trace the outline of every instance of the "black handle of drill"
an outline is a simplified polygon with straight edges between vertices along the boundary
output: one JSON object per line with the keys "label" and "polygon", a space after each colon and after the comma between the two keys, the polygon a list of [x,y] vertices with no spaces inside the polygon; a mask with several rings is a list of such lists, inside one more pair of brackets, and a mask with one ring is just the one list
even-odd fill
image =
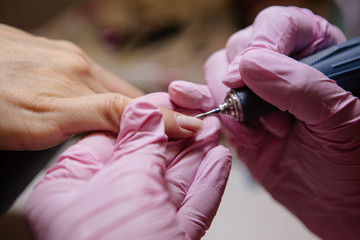
{"label": "black handle of drill", "polygon": [[[360,93],[360,37],[358,37],[318,52],[299,61],[311,66],[320,71],[325,75],[336,82],[341,87],[345,90],[350,92],[355,96],[359,97]],[[242,121],[246,121],[250,119],[256,118],[280,111],[278,108],[265,101],[256,95],[252,90],[247,87],[234,89],[239,99],[242,109],[242,114],[243,118]]]}

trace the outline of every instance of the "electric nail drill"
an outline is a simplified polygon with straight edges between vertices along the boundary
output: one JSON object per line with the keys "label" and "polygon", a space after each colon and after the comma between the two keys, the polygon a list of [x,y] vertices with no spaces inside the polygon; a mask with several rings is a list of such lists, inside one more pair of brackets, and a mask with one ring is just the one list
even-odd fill
{"label": "electric nail drill", "polygon": [[[310,65],[321,72],[329,78],[336,81],[337,84],[345,90],[350,92],[355,96],[360,97],[360,37],[357,37],[340,44],[333,46],[300,60],[300,62]],[[223,102],[216,108],[210,111],[194,116],[197,118],[202,118],[209,115],[218,113],[223,114],[227,114],[239,121],[245,121],[263,116],[280,111],[279,109],[259,97],[247,87],[243,87],[241,88],[231,89],[227,94]]]}

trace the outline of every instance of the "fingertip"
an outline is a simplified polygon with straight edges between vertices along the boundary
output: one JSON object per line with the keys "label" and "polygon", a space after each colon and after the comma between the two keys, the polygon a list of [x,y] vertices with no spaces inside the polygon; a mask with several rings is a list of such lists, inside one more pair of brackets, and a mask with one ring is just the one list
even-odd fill
{"label": "fingertip", "polygon": [[139,98],[146,100],[156,106],[158,106],[169,109],[174,110],[176,109],[176,106],[172,102],[168,93],[164,92],[157,92],[153,93],[147,94]]}
{"label": "fingertip", "polygon": [[285,91],[288,84],[289,85],[286,79],[291,75],[297,73],[291,65],[294,60],[282,54],[267,49],[251,47],[243,55],[240,61],[239,66],[239,70],[243,78],[243,81],[258,95],[262,98],[264,98],[267,102],[272,95],[273,97],[275,92],[279,95],[284,91],[274,91],[274,88],[278,90],[284,88]]}
{"label": "fingertip", "polygon": [[116,137],[116,134],[110,132],[101,131],[103,132],[96,131],[98,132],[92,132],[88,134],[81,139],[77,145],[80,145],[85,146],[90,149],[96,152],[104,159],[106,160],[110,158],[114,149]]}
{"label": "fingertip", "polygon": [[227,86],[222,83],[222,79],[226,74],[228,70],[229,64],[226,56],[226,52],[224,49],[216,52],[211,55],[207,60],[204,66],[204,75],[205,81],[210,90],[212,96],[216,105],[221,104],[225,96],[229,89]]}
{"label": "fingertip", "polygon": [[206,140],[207,141],[211,141],[215,144],[218,144],[220,140],[221,124],[220,119],[216,116],[209,116],[203,119],[203,126],[202,128],[196,137],[196,141],[202,141]]}
{"label": "fingertip", "polygon": [[168,137],[177,139],[178,138],[185,138],[194,136],[197,133],[202,129],[203,125],[203,121],[194,117],[185,115],[180,113],[161,108],[162,113],[164,117],[165,123],[165,131]]}
{"label": "fingertip", "polygon": [[234,140],[234,145],[239,145],[243,146],[247,148],[257,148],[263,143],[264,139],[265,130],[263,125],[256,119],[244,123],[236,121],[229,115],[221,115],[221,121],[226,127],[226,133],[230,138]]}
{"label": "fingertip", "polygon": [[178,80],[173,82],[169,85],[168,91],[171,99],[175,104],[181,107],[188,109],[201,109],[205,111],[212,109],[215,105],[208,87],[206,85],[191,83],[192,82],[182,81]]}
{"label": "fingertip", "polygon": [[228,70],[226,74],[222,79],[222,83],[226,85],[227,87],[232,88],[239,88],[244,86],[244,84],[241,77],[241,72],[239,71],[240,63],[242,57],[240,56],[243,54],[238,54],[230,64],[228,68]]}
{"label": "fingertip", "polygon": [[115,143],[116,135],[115,133],[106,131],[93,131],[95,132],[91,132],[82,137],[79,142],[80,143],[84,145],[92,146],[96,147],[98,143],[99,142],[103,142],[107,144],[112,145]]}
{"label": "fingertip", "polygon": [[210,158],[213,159],[214,165],[218,170],[219,171],[215,171],[218,173],[217,179],[219,179],[216,181],[221,189],[224,190],[227,181],[229,176],[232,164],[232,155],[229,149],[221,145],[219,145],[211,150],[207,155],[206,158]]}
{"label": "fingertip", "polygon": [[232,62],[237,55],[241,53],[244,49],[248,47],[253,30],[253,26],[251,25],[241,30],[232,35],[228,40],[226,44],[226,50],[227,58],[229,62]]}
{"label": "fingertip", "polygon": [[297,104],[298,95],[297,94],[302,85],[306,85],[306,82],[302,81],[308,73],[308,69],[304,69],[303,64],[282,54],[266,49],[253,47],[246,52],[241,59],[239,71],[240,70],[243,80],[252,91],[261,98],[277,107],[283,111],[290,111],[293,106]]}
{"label": "fingertip", "polygon": [[280,113],[272,114],[259,118],[259,120],[264,126],[267,130],[276,136],[282,138],[287,137],[293,125],[294,119],[292,115],[287,112],[278,112]]}
{"label": "fingertip", "polygon": [[189,130],[193,132],[198,132],[203,126],[203,121],[197,118],[190,116],[189,116],[178,114],[176,117],[176,121],[179,127],[180,127],[183,129]]}
{"label": "fingertip", "polygon": [[217,146],[212,149],[206,154],[205,159],[211,159],[209,160],[215,163],[219,163],[227,166],[227,168],[230,172],[230,168],[232,163],[232,155],[229,149],[221,145]]}

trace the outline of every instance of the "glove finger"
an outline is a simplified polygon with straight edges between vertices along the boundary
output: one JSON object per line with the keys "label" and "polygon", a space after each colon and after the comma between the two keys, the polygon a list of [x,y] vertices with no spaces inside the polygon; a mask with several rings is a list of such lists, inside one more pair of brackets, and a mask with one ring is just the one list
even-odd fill
{"label": "glove finger", "polygon": [[171,100],[177,105],[183,108],[192,109],[200,109],[204,111],[207,111],[215,107],[215,105],[208,87],[207,86],[193,83],[184,81],[173,81],[169,86],[168,90]]}
{"label": "glove finger", "polygon": [[[122,156],[126,156],[130,153],[142,152],[146,152],[148,145],[150,149],[157,148],[160,152],[164,152],[166,148],[163,144],[167,142],[167,137],[164,131],[165,127],[163,118],[161,112],[157,107],[142,99],[134,99],[127,107],[122,116],[120,127],[120,131],[117,139],[113,156],[113,160],[121,158]],[[150,150],[147,154],[154,155]]]}
{"label": "glove finger", "polygon": [[[164,239],[164,233],[169,233],[169,229],[175,229],[175,217],[176,209],[169,201],[169,191],[166,186],[164,178],[166,157],[164,153],[167,145],[167,138],[164,131],[164,125],[161,113],[157,108],[142,100],[137,99],[130,103],[123,114],[120,126],[120,132],[116,144],[113,156],[109,164],[102,169],[95,177],[102,179],[91,189],[102,190],[103,197],[111,193],[112,199],[121,199],[121,209],[116,202],[103,201],[103,203],[96,203],[96,209],[107,209],[106,213],[101,213],[102,216],[111,212],[122,212],[119,216],[112,214],[105,219],[111,218],[113,222],[124,222],[123,226],[112,225],[109,232],[122,232],[124,236],[149,236],[155,239]],[[202,160],[202,151],[208,151],[207,147],[203,144],[190,151],[186,158],[192,160],[187,164]],[[202,137],[201,131],[195,138],[196,143],[209,142],[208,138],[206,139],[197,139]],[[180,175],[192,175],[192,173],[179,168]],[[166,238],[174,238],[180,236],[168,236]],[[170,231],[175,235],[178,231]],[[185,157],[178,158],[184,161]],[[190,168],[183,165],[182,168]]]}
{"label": "glove finger", "polygon": [[[152,93],[144,96],[140,98],[148,101],[157,106],[163,107],[171,110],[176,111],[183,113],[185,113],[184,109],[179,108],[171,101],[170,96],[168,93],[162,92],[158,92],[156,93]],[[166,152],[166,166],[185,148],[188,140],[186,139],[174,139],[170,141],[169,141],[167,145]]]}
{"label": "glove finger", "polygon": [[[34,229],[38,228],[40,229],[44,227],[44,236],[55,232],[58,233],[59,229],[55,230],[45,226],[51,226],[55,221],[60,221],[60,224],[55,224],[55,226],[60,226],[60,229],[68,229],[73,223],[68,219],[75,219],[71,216],[62,222],[62,214],[73,214],[78,208],[71,211],[70,206],[75,205],[71,203],[77,195],[88,183],[103,167],[106,162],[111,156],[115,142],[115,138],[112,133],[104,132],[97,132],[88,135],[75,145],[69,148],[59,156],[58,161],[55,165],[46,172],[45,176],[34,189],[26,204],[25,213]],[[55,234],[60,239],[70,239],[68,238],[62,238],[61,235]],[[67,231],[59,231],[63,234]],[[88,212],[85,209],[83,213]],[[54,206],[49,208],[48,206]]]}
{"label": "glove finger", "polygon": [[[149,94],[144,96],[140,98],[152,103],[153,104],[159,106],[162,112],[165,122],[165,126],[166,132],[169,137],[174,139],[190,137],[194,135],[201,129],[203,124],[202,120],[189,116],[194,115],[192,111],[180,108],[173,103],[170,98],[168,93],[159,92],[157,93]],[[173,111],[167,111],[171,109]]]}
{"label": "glove finger", "polygon": [[236,56],[249,46],[251,37],[253,30],[253,26],[251,25],[233,34],[228,40],[226,44],[226,50],[227,58],[230,63],[234,60]]}
{"label": "glove finger", "polygon": [[181,206],[177,214],[177,216],[182,225],[184,230],[190,239],[200,239],[205,233],[205,232],[209,227],[216,213],[222,197],[229,176],[231,165],[231,155],[229,150],[222,146],[217,146],[209,151],[204,158],[201,164]]}
{"label": "glove finger", "polygon": [[[164,121],[161,112],[157,107],[142,99],[135,99],[129,103],[125,109],[121,119],[120,127],[120,131],[116,141],[112,157],[97,174],[93,177],[90,187],[84,188],[76,200],[76,204],[72,205],[70,209],[75,208],[79,209],[88,208],[82,212],[89,212],[94,211],[94,218],[101,219],[106,222],[99,225],[99,229],[92,229],[96,232],[100,232],[104,234],[114,232],[122,232],[126,235],[132,235],[128,232],[137,228],[134,224],[142,221],[150,216],[152,211],[161,211],[161,206],[165,206],[167,201],[168,195],[163,177],[165,170],[165,153],[167,138],[164,128]],[[92,196],[96,200],[101,193],[101,200],[84,206],[80,205]],[[112,224],[110,224],[116,222],[123,222],[129,229]],[[91,219],[84,219],[84,224],[91,221]],[[107,226],[106,233],[101,227]]]}
{"label": "glove finger", "polygon": [[[144,99],[157,106],[181,113],[187,115],[194,115],[194,112],[199,112],[192,109],[200,109],[198,108],[193,108],[191,109],[189,105],[188,108],[184,108],[180,105],[175,104],[175,103],[170,95],[170,93],[162,92],[155,92],[157,93],[152,93],[142,96],[141,99]],[[185,97],[186,93],[185,92],[181,94],[183,94]],[[187,83],[189,82],[182,81],[182,82]]]}
{"label": "glove finger", "polygon": [[[205,81],[209,87],[212,96],[213,96],[215,104],[218,105],[223,102],[225,96],[230,89],[221,82],[222,78],[227,73],[228,67],[228,63],[225,51],[221,50],[222,51],[215,52],[206,62],[204,68]],[[229,132],[241,145],[252,148],[259,146],[263,140],[264,128],[261,123],[257,120],[252,121],[245,124],[234,120],[230,116],[226,115],[221,115],[220,117],[223,123],[226,127]]]}
{"label": "glove finger", "polygon": [[[156,92],[158,93],[154,93],[148,94],[140,98],[152,103],[152,104],[185,114],[191,115],[191,111],[187,109],[179,108],[171,99],[171,98],[170,94],[163,92]],[[182,151],[186,148],[188,140],[186,139],[172,139],[172,140],[168,142],[166,152],[166,161],[167,165]]]}
{"label": "glove finger", "polygon": [[246,53],[242,59],[240,70],[246,84],[260,97],[284,111],[287,110],[297,118],[309,124],[317,127],[336,128],[341,125],[350,123],[359,116],[359,100],[350,93],[345,91],[334,82],[315,69],[281,54],[269,50],[261,49],[254,49]]}
{"label": "glove finger", "polygon": [[89,134],[82,139],[75,145],[71,146],[58,157],[57,164],[48,170],[45,177],[42,182],[52,181],[54,179],[62,179],[66,180],[71,179],[75,179],[80,180],[85,183],[97,173],[110,158],[112,154],[115,144],[115,136],[109,132],[96,132]]}
{"label": "glove finger", "polygon": [[325,19],[317,15],[313,14],[310,10],[291,6],[290,7],[274,6],[266,9],[259,13],[254,22],[254,28],[250,46],[265,48],[287,55],[295,54],[299,57],[304,57],[325,48],[345,41],[346,39],[343,33],[335,26],[331,24]]}
{"label": "glove finger", "polygon": [[278,112],[280,113],[272,114],[262,117],[260,117],[259,120],[264,127],[266,129],[274,135],[281,138],[288,136],[289,132],[290,132],[293,125],[294,119],[294,117],[290,114],[286,112]]}
{"label": "glove finger", "polygon": [[249,46],[251,37],[253,32],[253,25],[239,31],[230,37],[227,43],[226,47],[226,51],[227,57],[229,63],[228,69],[226,73],[223,77],[226,85],[231,88],[239,88],[245,86],[241,79],[239,71],[239,62],[241,58],[241,53]]}
{"label": "glove finger", "polygon": [[[346,39],[342,32],[335,26],[330,24],[323,18],[313,14],[310,10],[294,7],[273,6],[265,9],[258,14],[253,25],[252,35],[249,41],[249,47],[264,48],[272,50],[299,59],[325,48],[345,41]],[[224,84],[232,88],[243,87],[244,85],[241,79],[241,75],[238,70],[243,52],[237,55],[231,63],[229,68],[229,72],[223,79]]]}
{"label": "glove finger", "polygon": [[221,50],[212,54],[207,60],[204,65],[204,75],[205,81],[210,90],[212,96],[214,101],[215,105],[218,105],[223,102],[224,98],[226,94],[230,89],[221,82],[222,78],[224,77],[228,70],[229,63],[228,63],[225,50]]}
{"label": "glove finger", "polygon": [[59,239],[75,239],[84,238],[84,231],[87,236],[90,228],[92,238],[97,239],[109,238],[114,240],[120,236],[126,239],[132,238],[137,239],[145,239],[149,237],[153,239],[178,238],[181,233],[176,227],[177,222],[175,220],[176,209],[168,200],[169,198],[164,179],[165,165],[165,152],[167,140],[164,127],[164,122],[160,109],[141,99],[137,99],[130,102],[124,111],[120,125],[120,131],[117,139],[112,157],[94,177],[79,191],[70,197],[70,203],[63,206],[61,211],[53,217],[55,223],[51,225],[56,227],[58,223],[67,230],[61,232]]}
{"label": "glove finger", "polygon": [[172,102],[168,93],[164,92],[158,92],[154,93],[146,94],[140,98],[150,102],[151,103],[156,106],[162,107],[167,109],[175,111],[177,110],[177,106]]}
{"label": "glove finger", "polygon": [[197,172],[202,160],[207,152],[212,148],[218,144],[220,136],[220,122],[218,118],[212,116],[204,119],[204,127],[195,138],[189,139],[186,143],[186,148],[170,162],[167,168],[166,175],[166,179],[168,186],[170,194],[170,199],[173,204],[178,208],[183,200]]}

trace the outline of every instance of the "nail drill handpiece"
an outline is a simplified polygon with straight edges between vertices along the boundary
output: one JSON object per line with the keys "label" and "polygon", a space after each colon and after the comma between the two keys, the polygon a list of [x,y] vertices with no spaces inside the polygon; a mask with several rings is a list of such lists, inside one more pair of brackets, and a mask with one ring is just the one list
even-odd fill
{"label": "nail drill handpiece", "polygon": [[231,116],[236,119],[242,119],[242,116],[239,115],[243,112],[238,110],[242,109],[239,100],[239,98],[236,93],[235,89],[231,89],[227,94],[223,102],[216,108],[205,113],[201,113],[201,114],[194,116],[197,118],[203,118],[210,115],[219,113],[223,114],[227,114]]}
{"label": "nail drill handpiece", "polygon": [[[299,61],[313,67],[318,70],[331,79],[335,80],[337,84],[345,90],[350,91],[355,96],[360,97],[360,37],[358,37],[318,52]],[[231,89],[227,94],[223,102],[216,108],[210,111],[194,116],[197,118],[202,118],[210,115],[219,113],[223,114],[227,114],[239,121],[246,121],[250,119],[256,118],[280,111],[278,108],[265,101],[259,97],[247,87],[241,87],[243,88]]]}

